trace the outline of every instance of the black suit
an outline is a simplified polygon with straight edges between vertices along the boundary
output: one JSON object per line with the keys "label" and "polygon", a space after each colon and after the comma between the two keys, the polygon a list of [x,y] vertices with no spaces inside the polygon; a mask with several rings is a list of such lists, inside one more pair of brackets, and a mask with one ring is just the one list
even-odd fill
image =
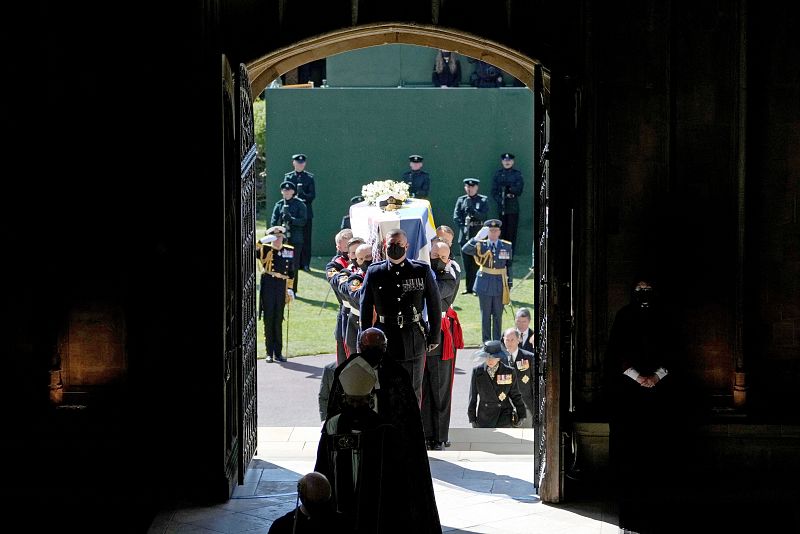
{"label": "black suit", "polygon": [[475,367],[472,374],[469,397],[468,416],[470,423],[477,423],[477,427],[486,428],[497,428],[510,427],[513,408],[516,408],[520,420],[526,417],[527,413],[521,393],[516,380],[516,373],[512,368],[500,361],[494,380],[489,376],[485,363]]}
{"label": "black suit", "polygon": [[520,349],[530,352],[535,352],[535,348],[533,345],[533,330],[530,328],[527,329],[527,334],[526,338],[524,342],[520,344]]}
{"label": "black suit", "polygon": [[[508,364],[516,370],[517,378],[517,383],[527,410],[530,415],[527,426],[530,427],[538,411],[534,402],[537,375],[536,370],[535,355],[531,352],[526,351],[520,348],[515,359],[513,364]],[[509,361],[511,356],[509,353]]]}

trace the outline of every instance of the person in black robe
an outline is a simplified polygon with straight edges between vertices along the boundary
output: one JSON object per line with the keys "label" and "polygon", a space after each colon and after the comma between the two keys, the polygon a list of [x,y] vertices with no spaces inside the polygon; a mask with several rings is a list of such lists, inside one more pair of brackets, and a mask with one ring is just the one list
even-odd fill
{"label": "person in black robe", "polygon": [[687,411],[682,407],[691,397],[678,367],[680,352],[677,342],[679,335],[665,304],[661,302],[651,275],[641,275],[636,278],[631,302],[617,312],[610,332],[605,365],[609,407],[609,459],[612,470],[612,485],[620,502],[620,526],[641,530],[652,527],[653,517],[659,515],[658,504],[664,491],[669,491],[675,481],[671,478],[681,470],[682,443],[689,429],[682,420]]}
{"label": "person in black robe", "polygon": [[362,534],[396,533],[418,531],[414,516],[414,501],[408,497],[414,492],[410,477],[405,476],[405,466],[401,459],[403,455],[401,434],[398,428],[390,423],[373,409],[375,385],[377,381],[377,372],[363,358],[350,361],[338,378],[344,392],[340,412],[327,418],[323,429],[318,448],[315,470],[332,480],[334,508],[343,517],[344,531]]}
{"label": "person in black robe", "polygon": [[403,498],[412,503],[411,515],[415,526],[414,532],[428,533],[441,532],[441,528],[427,453],[421,414],[408,372],[398,363],[388,356],[386,335],[378,328],[371,327],[362,332],[358,341],[359,352],[337,367],[328,404],[328,420],[342,411],[345,392],[340,378],[345,369],[354,363],[366,362],[376,373],[377,379],[372,405],[373,410],[398,430],[397,444],[400,450],[395,460],[402,468],[403,476],[408,479],[413,490]]}

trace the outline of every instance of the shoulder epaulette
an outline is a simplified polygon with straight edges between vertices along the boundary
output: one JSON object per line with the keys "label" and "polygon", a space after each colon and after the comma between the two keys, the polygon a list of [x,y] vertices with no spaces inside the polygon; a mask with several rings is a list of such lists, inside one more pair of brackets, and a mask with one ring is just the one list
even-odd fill
{"label": "shoulder epaulette", "polygon": [[487,195],[479,194],[478,195],[482,200],[487,199],[488,199]]}
{"label": "shoulder epaulette", "polygon": [[304,171],[308,176],[313,178],[314,177],[313,173],[306,171]]}
{"label": "shoulder epaulette", "polygon": [[284,177],[286,178],[291,177],[294,173],[294,171],[290,171],[290,172],[285,173]]}

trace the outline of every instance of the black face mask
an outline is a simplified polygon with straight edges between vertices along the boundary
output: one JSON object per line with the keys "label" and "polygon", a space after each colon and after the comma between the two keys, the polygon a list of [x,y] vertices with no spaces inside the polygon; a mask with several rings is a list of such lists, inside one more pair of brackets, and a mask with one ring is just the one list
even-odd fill
{"label": "black face mask", "polygon": [[366,272],[366,271],[371,264],[372,264],[372,260],[371,259],[369,260],[364,260],[359,266],[361,270]]}
{"label": "black face mask", "polygon": [[397,260],[401,258],[405,255],[406,251],[405,247],[397,243],[392,243],[387,248],[387,256],[392,259]]}
{"label": "black face mask", "polygon": [[638,289],[634,291],[634,300],[637,305],[642,309],[646,309],[651,307],[653,303],[654,291],[651,289]]}
{"label": "black face mask", "polygon": [[445,269],[446,265],[440,258],[436,258],[431,260],[431,267],[432,267],[434,271],[442,271]]}

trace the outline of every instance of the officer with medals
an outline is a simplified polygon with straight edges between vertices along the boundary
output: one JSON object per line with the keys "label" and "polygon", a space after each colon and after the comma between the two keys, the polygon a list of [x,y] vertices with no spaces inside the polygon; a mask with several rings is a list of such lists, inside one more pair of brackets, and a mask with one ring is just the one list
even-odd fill
{"label": "officer with medals", "polygon": [[[364,280],[360,308],[361,330],[376,326],[387,335],[389,356],[402,365],[409,373],[417,399],[421,400],[425,352],[432,350],[440,343],[441,325],[441,302],[438,288],[429,264],[407,258],[408,240],[404,230],[397,228],[387,232],[385,246],[387,260],[375,263],[369,267]],[[427,310],[427,321],[422,313]]]}
{"label": "officer with medals", "polygon": [[421,198],[425,199],[429,196],[430,184],[430,177],[428,172],[422,170],[424,158],[420,155],[415,154],[409,156],[409,164],[410,170],[405,172],[402,176],[401,180],[409,185],[409,193],[412,198]]}
{"label": "officer with medals", "polygon": [[312,205],[316,196],[314,175],[306,170],[307,156],[301,153],[292,156],[293,171],[286,173],[283,180],[291,182],[295,185],[297,198],[301,200],[305,203],[307,210],[307,221],[303,229],[302,247],[298,246],[299,258],[298,262],[300,268],[310,273],[311,249],[311,238],[313,218],[314,217]]}
{"label": "officer with medals", "polygon": [[273,226],[267,230],[266,236],[259,241],[259,258],[262,271],[260,282],[260,295],[261,309],[263,313],[267,361],[271,363],[275,360],[285,363],[286,359],[282,353],[283,340],[282,335],[282,326],[285,306],[288,301],[294,300],[295,295],[290,287],[296,272],[295,267],[295,260],[296,250],[290,245],[284,244],[285,230],[282,226]]}
{"label": "officer with medals", "polygon": [[484,221],[484,225],[472,239],[471,237],[462,248],[462,254],[472,256],[479,269],[473,287],[474,293],[478,295],[482,322],[482,341],[499,340],[501,335],[501,330],[503,307],[510,302],[510,289],[512,285],[511,273],[508,267],[512,258],[512,242],[500,240],[502,222],[496,219]]}
{"label": "officer with medals", "polygon": [[[281,191],[282,199],[276,202],[274,206],[270,222],[272,226],[281,225],[285,230],[285,240],[296,249],[294,270],[297,271],[299,266],[299,252],[302,248],[304,241],[304,228],[307,222],[307,209],[305,203],[296,197],[296,187],[294,183],[290,181],[284,181],[281,185]],[[295,277],[293,287],[295,294],[297,294],[297,277]]]}
{"label": "officer with medals", "polygon": [[521,336],[516,327],[512,327],[505,330],[503,336],[503,342],[507,358],[507,364],[515,370],[519,388],[527,410],[530,416],[526,421],[528,427],[533,427],[534,415],[539,412],[534,410],[534,394],[536,374],[535,358],[534,353],[521,349]]}
{"label": "officer with medals", "polygon": [[514,369],[502,361],[504,354],[500,341],[493,340],[484,343],[482,348],[475,354],[476,359],[485,361],[473,368],[470,385],[468,409],[468,418],[473,428],[506,428],[524,426],[527,415],[526,408],[519,389]]}
{"label": "officer with medals", "polygon": [[[347,244],[349,240],[353,237],[351,229],[343,229],[335,235],[336,255],[325,266],[326,279],[330,285],[341,270],[347,268],[349,263]],[[339,307],[334,334],[336,345],[336,361],[340,364],[347,358],[347,354],[345,350],[344,340],[347,312],[348,308],[344,306],[341,296],[335,291],[333,291],[339,303]]]}
{"label": "officer with medals", "polygon": [[[466,194],[458,197],[453,214],[453,218],[459,230],[458,245],[463,248],[469,238],[474,237],[482,226],[488,214],[489,204],[487,197],[478,193],[480,180],[476,178],[465,178],[463,181]],[[462,254],[462,263],[465,269],[466,282],[465,289],[462,294],[472,294],[477,270],[476,263]]]}
{"label": "officer with medals", "polygon": [[506,152],[501,155],[501,168],[494,173],[492,184],[492,196],[496,202],[504,230],[504,234],[512,243],[516,242],[517,231],[520,207],[518,198],[522,193],[524,182],[523,176],[519,170],[514,168],[515,158],[514,154]]}

